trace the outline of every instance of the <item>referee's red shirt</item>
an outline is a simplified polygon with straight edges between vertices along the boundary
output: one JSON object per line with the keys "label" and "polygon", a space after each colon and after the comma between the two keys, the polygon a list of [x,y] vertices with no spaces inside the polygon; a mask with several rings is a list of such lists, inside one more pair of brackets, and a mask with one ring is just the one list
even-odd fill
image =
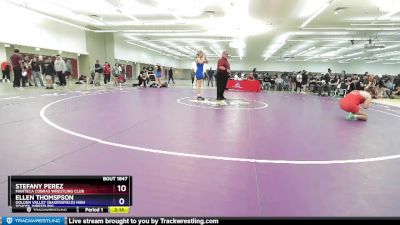
{"label": "referee's red shirt", "polygon": [[217,69],[218,71],[220,66],[221,68],[221,66],[225,67],[225,68],[230,70],[230,65],[227,59],[223,57],[219,59],[217,65]]}

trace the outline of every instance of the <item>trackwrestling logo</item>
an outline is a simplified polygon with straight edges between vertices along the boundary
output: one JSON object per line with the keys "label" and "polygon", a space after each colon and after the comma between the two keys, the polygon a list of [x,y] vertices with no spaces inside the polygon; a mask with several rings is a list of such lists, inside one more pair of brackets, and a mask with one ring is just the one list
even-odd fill
{"label": "trackwrestling logo", "polygon": [[239,81],[236,81],[235,85],[233,86],[236,88],[241,89],[242,88]]}

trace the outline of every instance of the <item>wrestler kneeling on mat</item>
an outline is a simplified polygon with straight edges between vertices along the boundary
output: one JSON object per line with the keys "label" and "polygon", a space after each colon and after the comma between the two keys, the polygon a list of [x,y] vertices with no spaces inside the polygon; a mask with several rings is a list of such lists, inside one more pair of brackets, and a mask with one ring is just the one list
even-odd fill
{"label": "wrestler kneeling on mat", "polygon": [[368,109],[371,105],[372,95],[375,96],[373,88],[368,88],[368,90],[364,91],[355,90],[348,94],[342,99],[341,99],[339,103],[341,108],[345,111],[350,113],[346,116],[347,121],[348,120],[356,120],[367,121],[368,117],[368,115],[364,112],[362,112],[359,106],[360,105],[362,104],[364,109]]}

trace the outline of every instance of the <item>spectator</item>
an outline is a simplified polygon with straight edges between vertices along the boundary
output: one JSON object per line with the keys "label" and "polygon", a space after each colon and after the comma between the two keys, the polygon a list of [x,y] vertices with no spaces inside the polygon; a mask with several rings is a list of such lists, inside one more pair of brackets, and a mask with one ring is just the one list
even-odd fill
{"label": "spectator", "polygon": [[54,82],[55,71],[54,67],[50,61],[50,58],[46,58],[43,64],[42,65],[42,73],[44,74],[46,81],[46,89],[54,89],[54,85],[53,80]]}
{"label": "spectator", "polygon": [[307,75],[307,71],[303,70],[302,75],[302,85],[303,93],[306,93],[306,88],[307,90],[309,76]]}
{"label": "spectator", "polygon": [[386,86],[385,82],[387,82],[384,80],[388,79],[387,75],[384,76],[380,78],[377,78],[380,80],[378,80],[379,96],[383,98],[385,93],[387,97],[391,97],[391,93],[392,94],[390,89]]}
{"label": "spectator", "polygon": [[296,80],[297,74],[296,72],[292,72],[290,75],[290,91],[293,92],[295,91],[296,87]]}
{"label": "spectator", "polygon": [[93,82],[95,86],[100,86],[101,77],[102,77],[104,70],[102,65],[101,67],[99,60],[96,60],[96,62],[94,66],[95,73],[94,82]]}
{"label": "spectator", "polygon": [[111,76],[111,68],[109,63],[107,62],[105,62],[104,69],[104,84],[108,84],[106,83],[110,82]]}
{"label": "spectator", "polygon": [[194,61],[192,65],[191,76],[192,86],[194,86],[195,76],[196,74],[197,66],[195,62]]}
{"label": "spectator", "polygon": [[252,74],[255,81],[256,80],[257,80],[259,76],[258,75],[256,68],[253,68]]}
{"label": "spectator", "polygon": [[51,76],[53,85],[55,82],[56,71],[54,69],[54,62],[52,58],[50,56],[48,59],[50,64],[53,66],[53,74]]}
{"label": "spectator", "polygon": [[395,79],[394,78],[394,82],[395,88],[396,88],[400,86],[400,75],[399,73]]}
{"label": "spectator", "polygon": [[395,90],[394,92],[393,90],[392,96],[391,94],[390,98],[399,99],[400,99],[400,86],[397,86]]}
{"label": "spectator", "polygon": [[114,85],[118,85],[118,78],[121,72],[120,73],[119,65],[120,64],[116,63],[113,69],[113,73]]}
{"label": "spectator", "polygon": [[173,84],[175,85],[174,79],[173,76],[173,69],[171,66],[168,72],[168,85],[172,79]]}
{"label": "spectator", "polygon": [[302,76],[301,72],[297,72],[299,73],[296,75],[296,87],[295,91],[296,93],[298,89],[301,93],[302,80]]}
{"label": "spectator", "polygon": [[390,90],[394,90],[394,88],[393,77],[388,77],[384,83],[386,87]]}
{"label": "spectator", "polygon": [[23,63],[23,58],[18,49],[15,49],[14,52],[11,57],[10,57],[13,69],[14,75],[13,87],[21,87],[21,83],[22,73],[25,72],[24,66]]}
{"label": "spectator", "polygon": [[[322,95],[322,91],[325,90],[327,91],[329,97],[331,94],[331,80],[330,76],[332,76],[328,73],[326,74],[322,77],[321,78],[321,84],[319,89],[319,93],[320,97]],[[329,68],[328,72],[330,70]]]}
{"label": "spectator", "polygon": [[22,86],[24,87],[28,84],[29,86],[33,86],[32,81],[34,80],[32,79],[33,75],[31,65],[31,60],[27,54],[24,58],[23,64],[26,72],[26,74],[23,74],[22,79]]}
{"label": "spectator", "polygon": [[335,90],[337,89],[339,84],[339,80],[338,76],[334,75],[335,76],[331,77],[331,83],[330,87],[331,85],[331,90]]}
{"label": "spectator", "polygon": [[9,83],[11,79],[10,76],[11,72],[13,69],[11,63],[8,61],[4,61],[1,65],[2,75],[3,73],[3,80],[2,78],[3,83],[7,82]]}
{"label": "spectator", "polygon": [[80,75],[77,82],[74,84],[83,84],[87,83],[87,77],[83,75]]}
{"label": "spectator", "polygon": [[160,88],[162,83],[161,84],[161,79],[163,71],[163,67],[162,69],[161,65],[157,65],[159,64],[155,65],[156,69],[156,74],[155,72],[156,78],[156,83],[158,88]]}
{"label": "spectator", "polygon": [[275,80],[275,92],[276,90],[281,91],[283,89],[284,81],[281,77],[281,76],[279,73],[278,76]]}
{"label": "spectator", "polygon": [[66,86],[67,82],[66,84],[65,74],[66,68],[66,64],[65,62],[59,54],[58,56],[57,54],[56,59],[54,62],[54,68],[56,72],[56,74],[59,80],[59,85],[62,86]]}
{"label": "spectator", "polygon": [[145,89],[147,85],[147,83],[148,77],[146,68],[143,68],[142,72],[141,70],[139,75],[138,77],[139,83],[138,85],[141,86],[142,84]]}
{"label": "spectator", "polygon": [[252,72],[248,74],[247,79],[248,80],[254,81],[255,79],[253,72]]}
{"label": "spectator", "polygon": [[312,75],[314,76],[309,76],[309,83],[311,92],[315,93],[319,92],[320,85],[320,81],[318,75]]}
{"label": "spectator", "polygon": [[348,76],[346,80],[347,89],[348,93],[353,92],[351,91],[357,90],[356,82],[358,82],[352,77]]}
{"label": "spectator", "polygon": [[210,69],[208,71],[208,83],[207,85],[209,88],[210,84],[211,83],[212,88],[213,86],[214,76],[214,72],[210,66]]}
{"label": "spectator", "polygon": [[263,89],[266,90],[270,90],[271,86],[271,79],[268,73],[267,74],[264,78],[263,81]]}
{"label": "spectator", "polygon": [[65,75],[66,79],[70,79],[69,78],[72,74],[72,65],[71,60],[68,59],[66,63],[66,68]]}
{"label": "spectator", "polygon": [[368,79],[368,75],[366,74],[365,73],[359,83],[359,85],[360,89],[358,90],[365,90],[368,85],[369,81]]}
{"label": "spectator", "polygon": [[39,81],[41,87],[44,87],[44,85],[42,77],[42,66],[39,61],[38,63],[37,57],[33,57],[31,65],[33,76],[33,80],[36,87],[38,87],[39,86],[38,81]]}

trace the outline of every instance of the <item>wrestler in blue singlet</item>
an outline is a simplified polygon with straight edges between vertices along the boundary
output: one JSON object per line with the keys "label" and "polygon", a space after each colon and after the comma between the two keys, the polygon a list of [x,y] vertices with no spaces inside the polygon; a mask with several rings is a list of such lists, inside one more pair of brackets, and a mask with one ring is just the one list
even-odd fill
{"label": "wrestler in blue singlet", "polygon": [[204,62],[203,64],[197,63],[196,78],[198,80],[200,80],[204,78]]}

